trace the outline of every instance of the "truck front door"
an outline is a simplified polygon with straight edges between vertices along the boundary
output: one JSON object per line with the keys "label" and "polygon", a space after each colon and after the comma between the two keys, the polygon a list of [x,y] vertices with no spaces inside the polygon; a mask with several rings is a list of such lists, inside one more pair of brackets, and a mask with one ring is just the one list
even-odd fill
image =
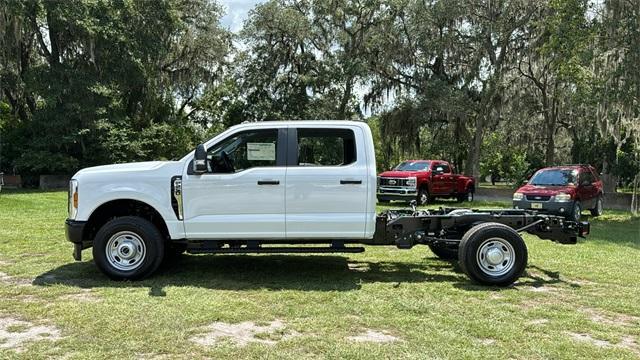
{"label": "truck front door", "polygon": [[450,194],[452,191],[452,176],[450,168],[448,164],[440,162],[435,162],[432,166],[432,177],[431,181],[432,187],[432,195],[441,195]]}
{"label": "truck front door", "polygon": [[268,238],[281,239],[285,237],[285,186],[286,128],[261,128],[235,132],[207,148],[209,171],[203,174],[193,174],[190,165],[183,179],[184,219],[185,230],[189,239],[235,239]]}
{"label": "truck front door", "polygon": [[287,239],[321,238],[338,238],[360,239],[364,237],[367,218],[368,185],[367,181],[368,167],[364,147],[364,136],[360,128],[347,126],[331,128],[310,126],[288,128],[289,135],[286,183],[286,229]]}

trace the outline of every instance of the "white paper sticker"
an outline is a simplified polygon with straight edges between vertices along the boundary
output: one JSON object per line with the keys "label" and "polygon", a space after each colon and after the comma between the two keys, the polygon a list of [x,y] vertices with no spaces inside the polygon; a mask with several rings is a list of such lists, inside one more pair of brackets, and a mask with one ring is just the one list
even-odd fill
{"label": "white paper sticker", "polygon": [[275,161],[276,157],[276,145],[273,143],[247,143],[247,160],[252,160]]}

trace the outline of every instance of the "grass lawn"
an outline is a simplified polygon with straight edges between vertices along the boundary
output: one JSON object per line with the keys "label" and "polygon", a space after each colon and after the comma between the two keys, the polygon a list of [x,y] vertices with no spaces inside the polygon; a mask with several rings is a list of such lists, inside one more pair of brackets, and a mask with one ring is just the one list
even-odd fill
{"label": "grass lawn", "polygon": [[[620,212],[610,212],[592,222],[592,236],[576,245],[560,245],[525,235],[529,251],[528,275],[510,289],[476,286],[451,263],[437,259],[425,246],[403,251],[390,247],[368,247],[366,253],[349,255],[185,255],[152,278],[138,282],[113,282],[106,279],[91,262],[91,251],[85,251],[83,262],[74,262],[71,256],[72,246],[64,239],[66,192],[1,192],[0,197],[0,358],[34,359],[67,356],[71,358],[275,358],[513,358],[517,359],[560,358],[640,358],[640,220]],[[507,206],[503,203],[477,203],[473,206]],[[216,337],[228,333],[234,337]]]}

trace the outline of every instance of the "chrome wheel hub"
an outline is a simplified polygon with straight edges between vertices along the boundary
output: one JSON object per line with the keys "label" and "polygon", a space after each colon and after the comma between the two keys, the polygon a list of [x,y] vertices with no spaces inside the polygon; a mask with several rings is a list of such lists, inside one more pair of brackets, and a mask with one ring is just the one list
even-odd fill
{"label": "chrome wheel hub", "polygon": [[119,270],[126,271],[130,271],[139,267],[143,261],[146,253],[146,249],[143,239],[137,234],[130,231],[123,231],[115,234],[109,239],[105,248],[106,258],[110,265]]}
{"label": "chrome wheel hub", "polygon": [[477,254],[477,261],[480,268],[486,274],[493,276],[500,276],[509,272],[513,267],[515,263],[515,252],[511,244],[507,240],[500,238],[490,238],[483,242],[478,249]]}

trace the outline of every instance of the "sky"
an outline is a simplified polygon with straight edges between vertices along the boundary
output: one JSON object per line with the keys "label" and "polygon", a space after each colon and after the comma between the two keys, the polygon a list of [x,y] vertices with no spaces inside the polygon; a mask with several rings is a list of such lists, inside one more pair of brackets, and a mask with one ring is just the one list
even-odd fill
{"label": "sky", "polygon": [[226,9],[226,14],[221,21],[223,26],[234,32],[239,31],[242,27],[243,21],[247,18],[249,10],[251,10],[255,5],[265,1],[263,0],[223,0],[218,2]]}

